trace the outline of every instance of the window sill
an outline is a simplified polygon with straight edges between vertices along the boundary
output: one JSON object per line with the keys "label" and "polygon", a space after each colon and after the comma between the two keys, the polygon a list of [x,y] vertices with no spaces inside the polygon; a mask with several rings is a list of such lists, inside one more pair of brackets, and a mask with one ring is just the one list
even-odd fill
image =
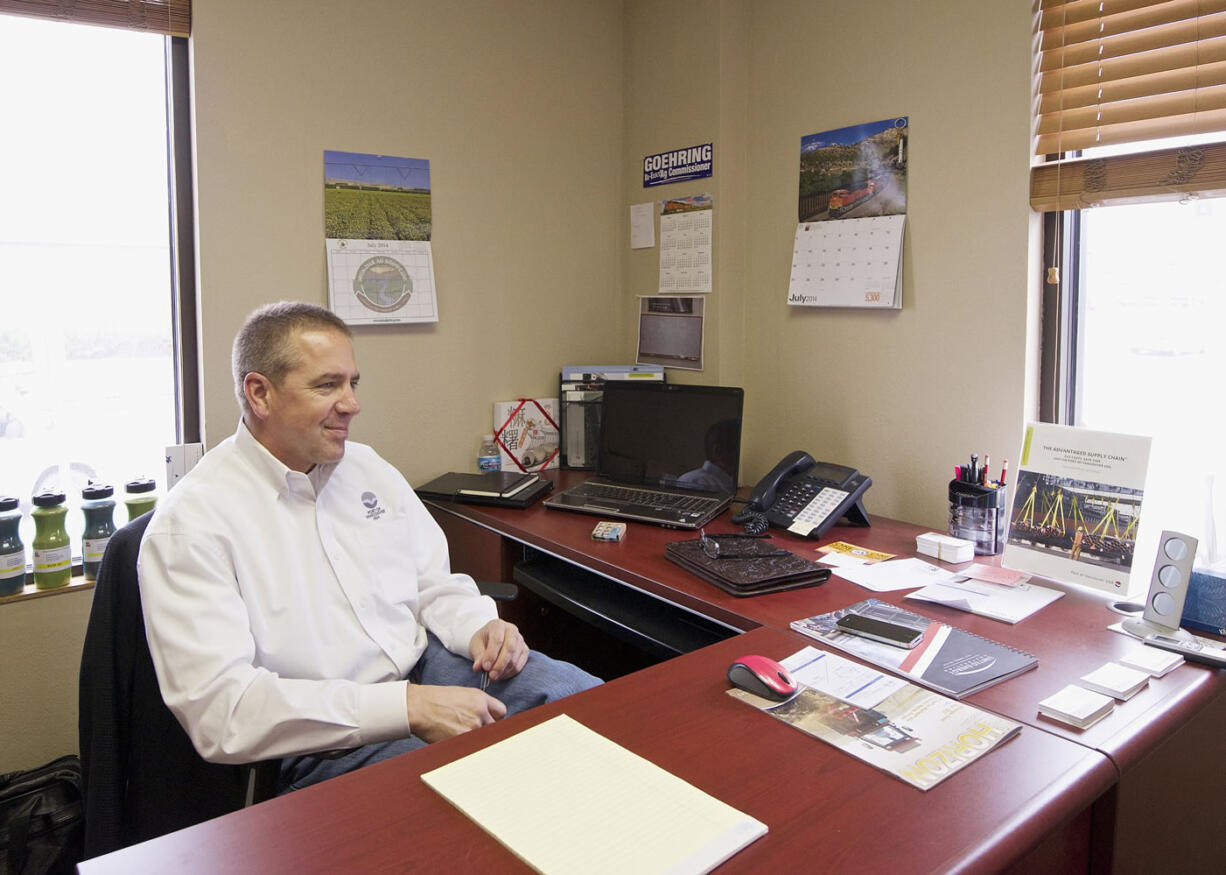
{"label": "window sill", "polygon": [[52,589],[37,589],[31,581],[21,591],[12,595],[0,597],[0,606],[66,593],[94,589],[95,583],[92,579],[88,581],[81,575],[77,574],[73,576],[68,584]]}

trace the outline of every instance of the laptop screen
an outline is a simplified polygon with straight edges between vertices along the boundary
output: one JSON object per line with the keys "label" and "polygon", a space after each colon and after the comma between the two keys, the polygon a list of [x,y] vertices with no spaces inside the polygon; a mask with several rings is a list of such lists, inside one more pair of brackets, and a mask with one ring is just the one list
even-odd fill
{"label": "laptop screen", "polygon": [[728,494],[735,493],[738,481],[743,399],[742,388],[610,381],[604,385],[597,474],[622,483],[649,486],[665,486]]}

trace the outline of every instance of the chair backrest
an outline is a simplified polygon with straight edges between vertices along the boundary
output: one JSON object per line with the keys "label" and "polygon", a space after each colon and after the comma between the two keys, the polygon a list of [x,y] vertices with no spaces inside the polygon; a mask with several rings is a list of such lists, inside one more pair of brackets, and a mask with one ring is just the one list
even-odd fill
{"label": "chair backrest", "polygon": [[187,735],[162,700],[147,643],[137,577],[137,562],[141,540],[151,514],[146,514],[118,530],[111,538],[99,570],[83,650],[79,684],[79,735],[85,807],[85,854],[89,858],[241,808],[246,798],[248,774],[245,766],[211,764],[199,757]]}

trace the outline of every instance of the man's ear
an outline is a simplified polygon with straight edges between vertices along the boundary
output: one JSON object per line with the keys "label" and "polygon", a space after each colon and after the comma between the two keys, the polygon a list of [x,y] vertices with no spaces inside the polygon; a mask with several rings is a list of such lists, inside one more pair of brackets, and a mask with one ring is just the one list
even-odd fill
{"label": "man's ear", "polygon": [[266,420],[269,415],[270,395],[273,389],[271,381],[263,375],[257,372],[250,372],[244,377],[243,387],[250,411],[261,421]]}

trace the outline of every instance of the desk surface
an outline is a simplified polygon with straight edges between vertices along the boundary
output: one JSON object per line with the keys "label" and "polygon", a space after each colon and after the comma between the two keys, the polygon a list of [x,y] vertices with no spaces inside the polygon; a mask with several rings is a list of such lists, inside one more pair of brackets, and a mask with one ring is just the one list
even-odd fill
{"label": "desk surface", "polygon": [[[935,604],[904,599],[907,591],[873,593],[834,575],[820,587],[746,598],[731,596],[663,558],[665,543],[695,536],[689,532],[633,524],[622,542],[601,542],[590,538],[597,517],[545,508],[541,503],[524,510],[436,501],[432,506],[628,585],[740,629],[768,626],[784,629],[795,619],[835,610],[869,597],[894,603],[1038,656],[1038,668],[968,698],[968,702],[1106,753],[1123,771],[1138,762],[1159,738],[1172,732],[1192,713],[1207,707],[1226,692],[1226,672],[1190,663],[1163,678],[1151,679],[1149,686],[1128,702],[1119,702],[1110,716],[1084,731],[1038,716],[1037,702],[1135,646],[1134,640],[1106,628],[1122,618],[1108,609],[1114,597],[1045,581],[1067,595],[1018,624],[1010,624]],[[818,545],[839,540],[901,556],[915,555],[915,537],[923,527],[874,516],[868,529],[838,525],[817,542],[774,529],[772,535],[777,544],[812,559]],[[708,534],[739,531],[726,513],[706,527]],[[549,474],[562,486],[580,479],[584,472],[559,471]],[[999,563],[998,557],[978,557],[978,562]],[[957,567],[927,559],[946,568]]]}
{"label": "desk surface", "polygon": [[[1039,667],[966,700],[1025,724],[1019,736],[925,793],[726,696],[725,669],[732,659],[750,651],[783,658],[811,641],[786,629],[791,620],[845,606],[873,594],[836,576],[821,587],[738,600],[663,559],[664,545],[690,533],[634,524],[621,543],[596,542],[589,537],[597,518],[535,506],[525,510],[435,502],[435,512],[506,550],[529,546],[733,627],[745,633],[624,677],[590,691],[392,760],[81,865],[84,875],[138,870],[291,872],[426,869],[501,871],[523,867],[506,850],[418,780],[420,774],[562,712],[769,825],[770,832],[720,868],[732,872],[799,868],[992,872],[1018,865],[1033,871],[1085,871],[1089,855],[1120,871],[1152,871],[1170,849],[1147,852],[1149,827],[1181,850],[1189,846],[1177,830],[1189,831],[1210,861],[1222,842],[1209,805],[1153,807],[1156,786],[1181,799],[1179,783],[1221,772],[1220,724],[1226,717],[1226,674],[1190,664],[1159,680],[1084,733],[1037,717],[1037,701],[1123,651],[1129,640],[1106,629],[1116,616],[1107,610],[1108,597],[1077,590],[1014,626],[927,603],[906,602],[910,608],[1038,655]],[[913,555],[916,526],[874,517],[871,529],[838,526],[826,536],[901,555]],[[776,542],[809,557],[818,543],[776,532]],[[735,531],[726,514],[707,527],[709,532]],[[566,483],[580,474],[560,471],[550,475]],[[876,596],[901,604],[904,592]]]}
{"label": "desk surface", "polygon": [[420,781],[420,774],[562,712],[724,801],[765,822],[771,831],[721,867],[721,872],[756,872],[816,868],[832,871],[998,871],[1059,830],[1114,782],[1114,770],[1102,754],[1031,728],[929,791],[920,791],[727,696],[726,665],[747,650],[782,656],[804,644],[794,633],[764,627],[611,682],[594,690],[427,748],[83,864],[82,875],[139,871],[300,873],[307,871],[353,872],[402,870],[499,872],[524,868],[510,853]]}

